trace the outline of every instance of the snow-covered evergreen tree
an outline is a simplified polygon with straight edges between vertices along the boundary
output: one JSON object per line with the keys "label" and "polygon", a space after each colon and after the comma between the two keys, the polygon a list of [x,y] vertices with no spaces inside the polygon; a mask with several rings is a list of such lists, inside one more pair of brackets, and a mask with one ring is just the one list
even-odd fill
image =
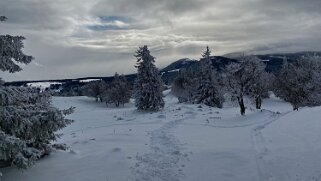
{"label": "snow-covered evergreen tree", "polygon": [[[51,105],[50,99],[50,95],[45,93],[39,93],[39,91],[33,88],[2,87],[0,87],[0,130],[9,137],[22,143],[24,146],[22,150],[16,148],[4,147],[6,150],[1,150],[0,159],[2,161],[9,162],[23,168],[30,166],[35,160],[42,156],[50,153],[53,148],[50,142],[55,140],[60,137],[55,132],[63,128],[72,121],[64,118],[64,115],[72,113],[72,109],[60,111]],[[10,145],[14,143],[2,143],[0,144]]]}
{"label": "snow-covered evergreen tree", "polygon": [[[0,85],[0,165],[9,164],[15,165],[21,168],[26,168],[31,165],[34,161],[43,156],[50,153],[53,148],[57,147],[62,148],[62,145],[52,145],[51,142],[56,140],[59,136],[56,131],[63,128],[72,122],[71,120],[65,119],[65,115],[71,113],[73,109],[63,110],[61,111],[52,106],[50,102],[50,95],[45,93],[41,93],[36,89],[28,88],[6,87]],[[15,72],[22,70],[17,63],[28,64],[33,58],[24,54],[22,51],[23,45],[22,41],[24,38],[20,36],[0,35],[0,70],[4,71]],[[1,22],[7,18],[1,17]]]}
{"label": "snow-covered evergreen tree", "polygon": [[156,111],[164,107],[164,102],[162,93],[163,87],[163,83],[159,74],[159,72],[155,65],[154,66],[155,59],[150,53],[146,45],[139,48],[136,52],[135,56],[137,59],[137,64],[136,66],[138,70],[137,76],[134,87],[135,92],[134,93],[135,100],[135,104],[138,110]]}
{"label": "snow-covered evergreen tree", "polygon": [[[21,70],[21,68],[18,64],[18,63],[23,64],[28,64],[32,61],[33,57],[31,56],[25,55],[22,51],[23,46],[23,42],[22,42],[25,38],[22,36],[1,35],[0,35],[0,70],[3,71],[7,71],[11,73],[17,72]],[[3,21],[6,19],[3,15],[1,19]]]}
{"label": "snow-covered evergreen tree", "polygon": [[115,105],[116,107],[120,107],[119,106],[129,102],[131,97],[131,89],[130,85],[124,76],[117,73],[116,72],[113,80],[111,84],[107,89],[105,92],[105,94],[104,98],[107,104],[110,103],[116,104]]}
{"label": "snow-covered evergreen tree", "polygon": [[209,106],[222,108],[224,100],[223,94],[219,86],[220,77],[218,73],[213,69],[211,58],[211,52],[208,46],[207,46],[205,51],[202,54],[202,58],[200,62],[201,63],[199,75],[198,80],[198,86],[195,98],[196,103],[204,103],[204,104]]}

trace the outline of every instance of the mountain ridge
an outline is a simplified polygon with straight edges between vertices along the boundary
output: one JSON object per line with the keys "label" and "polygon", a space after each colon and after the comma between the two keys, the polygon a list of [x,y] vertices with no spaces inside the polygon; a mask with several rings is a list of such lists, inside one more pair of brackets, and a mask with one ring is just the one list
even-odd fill
{"label": "mountain ridge", "polygon": [[[300,59],[309,56],[316,56],[321,57],[321,51],[305,51],[307,52],[283,53],[278,53],[259,55],[255,55],[263,61],[267,66],[266,70],[269,72],[277,72],[281,67],[283,63],[284,57],[289,61]],[[183,58],[178,60],[171,63],[165,67],[159,70],[163,79],[166,84],[170,84],[174,79],[180,69],[185,68],[197,68],[199,61],[194,59],[187,58]],[[8,86],[26,86],[27,84],[34,83],[50,82],[55,83],[62,83],[60,84],[67,83],[71,84],[74,82],[84,83],[88,80],[94,79],[98,79],[103,80],[109,82],[113,80],[113,76],[100,77],[99,76],[95,77],[88,77],[65,79],[41,80],[34,80],[18,81],[6,82],[5,85]],[[216,69],[220,70],[228,64],[232,62],[237,62],[237,59],[244,54],[238,53],[230,53],[230,55],[234,55],[234,58],[230,58],[226,53],[227,57],[223,56],[212,56],[211,58],[213,65]],[[129,80],[127,81],[133,82],[137,74],[128,74],[124,76]]]}

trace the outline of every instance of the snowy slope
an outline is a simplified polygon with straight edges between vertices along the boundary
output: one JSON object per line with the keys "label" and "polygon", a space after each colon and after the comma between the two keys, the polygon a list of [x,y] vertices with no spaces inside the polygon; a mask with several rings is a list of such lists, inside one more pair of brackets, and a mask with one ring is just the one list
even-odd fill
{"label": "snowy slope", "polygon": [[298,180],[321,181],[321,149],[320,145],[321,133],[321,108],[304,108],[297,112],[291,111],[291,106],[276,98],[265,100],[262,112],[248,107],[246,116],[240,116],[238,108],[228,104],[222,109],[186,104],[178,104],[176,98],[166,91],[166,104],[164,110],[156,113],[146,112],[136,112],[133,103],[128,104],[123,108],[107,107],[103,104],[86,97],[54,97],[54,104],[62,109],[71,106],[76,106],[76,112],[69,116],[76,122],[61,131],[63,135],[59,142],[70,144],[70,150],[65,152],[59,151],[41,160],[33,167],[27,170],[18,170],[14,168],[2,169],[4,181],[54,181],[58,180],[73,181],[125,181],[129,180],[146,181],[176,181],[180,180],[193,181],[233,180],[242,181],[267,181],[272,180],[293,181]]}

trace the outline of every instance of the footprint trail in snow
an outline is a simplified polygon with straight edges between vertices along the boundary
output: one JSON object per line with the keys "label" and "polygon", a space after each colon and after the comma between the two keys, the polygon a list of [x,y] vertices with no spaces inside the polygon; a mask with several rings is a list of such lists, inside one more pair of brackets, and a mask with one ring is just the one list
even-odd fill
{"label": "footprint trail in snow", "polygon": [[187,160],[188,154],[184,153],[184,149],[179,141],[170,131],[175,128],[181,123],[185,120],[190,118],[194,113],[187,114],[185,118],[179,119],[166,123],[160,128],[149,133],[150,135],[150,142],[151,152],[146,154],[136,156],[137,162],[134,167],[133,170],[136,181],[179,181],[184,174],[182,173],[184,166],[182,163],[183,160]]}

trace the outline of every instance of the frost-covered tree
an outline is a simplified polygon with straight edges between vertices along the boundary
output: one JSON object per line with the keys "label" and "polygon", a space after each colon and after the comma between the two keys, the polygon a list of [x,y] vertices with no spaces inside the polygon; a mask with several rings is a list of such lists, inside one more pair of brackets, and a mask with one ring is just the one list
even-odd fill
{"label": "frost-covered tree", "polygon": [[103,97],[105,93],[107,85],[104,81],[100,80],[101,81],[92,81],[88,83],[82,87],[82,91],[83,95],[90,97],[91,97],[95,98],[96,102],[101,101],[101,102],[103,101]]}
{"label": "frost-covered tree", "polygon": [[119,106],[129,102],[131,97],[131,87],[129,83],[123,75],[120,75],[117,73],[116,72],[114,78],[112,82],[105,92],[104,97],[105,102],[108,104],[108,103],[112,103],[115,104],[116,107],[120,107]]}
{"label": "frost-covered tree", "polygon": [[245,72],[244,68],[241,63],[233,63],[229,65],[228,65],[226,69],[226,86],[228,91],[231,95],[232,96],[232,100],[237,100],[238,103],[240,107],[240,111],[241,115],[245,115],[245,109],[246,109],[244,101],[244,97],[248,91],[250,86],[251,81],[251,77],[248,76]]}
{"label": "frost-covered tree", "polygon": [[178,74],[174,81],[173,81],[171,90],[176,97],[178,98],[179,102],[184,102],[193,103],[196,91],[197,86],[198,82],[194,72],[192,70],[188,69],[181,69]]}
{"label": "frost-covered tree", "polygon": [[[23,64],[28,64],[32,61],[33,57],[31,56],[25,55],[22,51],[23,46],[23,42],[22,42],[25,38],[22,36],[1,35],[0,35],[0,70],[3,71],[7,71],[11,73],[17,72],[21,70],[22,70],[18,63]],[[3,15],[0,19],[3,21],[6,19]]]}
{"label": "frost-covered tree", "polygon": [[137,76],[134,87],[135,106],[136,106],[138,110],[156,111],[164,107],[164,102],[162,93],[163,87],[163,83],[159,74],[159,72],[155,65],[154,66],[155,59],[150,53],[146,45],[141,47],[137,50],[135,56],[137,59],[137,64],[136,66],[138,70]]}
{"label": "frost-covered tree", "polygon": [[248,94],[252,97],[254,98],[256,106],[257,109],[261,109],[262,101],[263,97],[265,97],[268,93],[268,92],[270,85],[270,80],[271,76],[265,71],[266,66],[261,60],[256,57],[252,56],[248,56],[250,57],[245,57],[242,61],[242,65],[244,68],[245,73],[251,78],[250,84],[249,86],[249,90]]}
{"label": "frost-covered tree", "polygon": [[293,106],[293,110],[298,110],[299,107],[306,106],[317,106],[321,105],[321,85],[320,80],[321,72],[320,67],[321,69],[321,62],[320,58],[311,57],[304,59],[298,60],[294,62],[290,63],[284,60],[283,66],[279,73],[276,77],[275,84],[275,94],[281,98],[288,102]]}
{"label": "frost-covered tree", "polygon": [[204,103],[204,104],[209,106],[222,108],[224,100],[223,94],[220,88],[220,77],[218,73],[213,69],[211,58],[211,52],[208,46],[207,46],[205,51],[202,54],[202,58],[200,62],[200,68],[198,78],[198,87],[196,92],[195,99],[196,103]]}
{"label": "frost-covered tree", "polygon": [[[51,105],[49,95],[45,93],[39,93],[39,91],[35,89],[29,88],[5,87],[0,84],[0,165],[9,164],[15,165],[21,168],[26,168],[32,164],[36,160],[45,155],[50,153],[52,149],[66,147],[62,145],[52,145],[52,142],[59,138],[59,134],[55,133],[58,130],[63,128],[72,122],[71,120],[65,119],[65,115],[71,113],[73,109],[63,110],[61,111]],[[20,36],[0,35],[0,70],[13,73],[22,70],[17,63],[28,64],[33,58],[24,54],[22,51],[23,45],[22,41],[24,38]],[[7,18],[1,16],[0,20],[2,21]]]}
{"label": "frost-covered tree", "polygon": [[248,95],[254,98],[256,104],[256,108],[259,109],[261,108],[262,98],[266,96],[269,88],[270,83],[269,82],[270,76],[265,70],[265,64],[259,59],[255,57],[251,56],[243,56],[239,58],[239,63],[233,63],[227,66],[225,78],[226,78],[226,87],[228,91],[232,97],[232,100],[237,100],[240,107],[240,112],[244,116],[246,107],[244,103],[244,96]]}
{"label": "frost-covered tree", "polygon": [[[0,132],[11,140],[16,140],[17,143],[5,143],[6,137],[1,138],[3,142],[0,141],[0,144],[5,146],[0,148],[0,161],[7,162],[18,166],[19,167],[26,168],[32,164],[37,159],[52,152],[53,146],[51,143],[59,138],[59,134],[54,133],[72,122],[72,121],[64,118],[64,115],[71,113],[73,109],[71,109],[60,111],[51,105],[50,99],[50,95],[43,93],[39,93],[39,91],[33,88],[0,87]],[[15,145],[20,147],[10,147],[10,145]]]}

